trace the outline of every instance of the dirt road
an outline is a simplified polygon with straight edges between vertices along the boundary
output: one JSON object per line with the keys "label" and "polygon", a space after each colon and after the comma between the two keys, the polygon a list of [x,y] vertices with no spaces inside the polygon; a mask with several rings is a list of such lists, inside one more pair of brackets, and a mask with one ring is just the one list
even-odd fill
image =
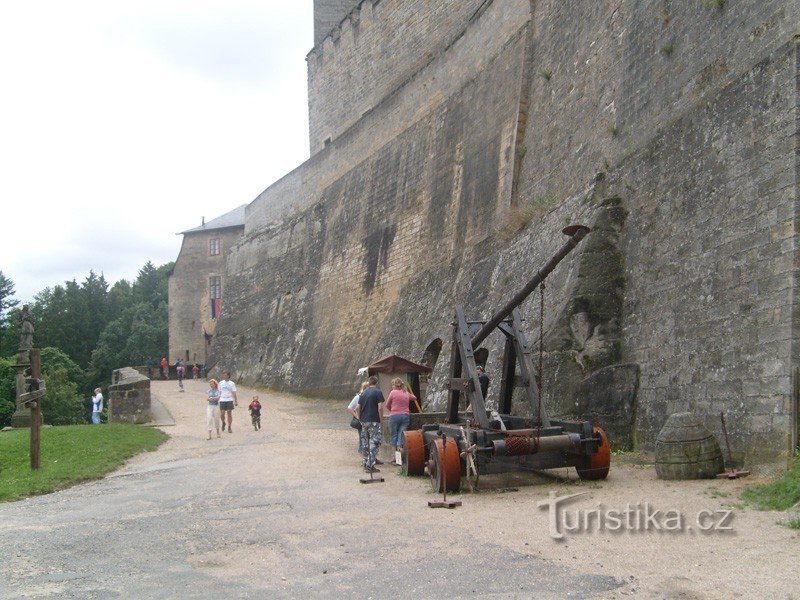
{"label": "dirt road", "polygon": [[[462,495],[463,507],[453,510],[429,510],[426,502],[434,497],[426,479],[400,477],[395,466],[383,465],[384,484],[362,485],[354,430],[349,429],[344,400],[338,405],[261,391],[264,429],[257,433],[249,426],[244,401],[235,412],[234,432],[207,442],[204,429],[204,382],[188,381],[186,393],[178,393],[175,382],[153,382],[153,392],[168,408],[177,425],[165,429],[172,438],[156,452],[140,455],[110,477],[49,495],[0,506],[0,597],[161,598],[205,598],[223,595],[240,598],[295,597],[417,598],[502,596],[524,598],[617,598],[631,596],[650,598],[800,598],[800,535],[775,523],[782,516],[744,508],[736,498],[745,481],[660,482],[651,467],[613,462],[609,480],[594,485],[574,482],[574,472],[562,470],[549,477],[533,475],[482,479],[482,492]],[[564,505],[566,525],[587,518],[575,532],[552,526],[546,502],[553,491],[557,496],[587,492]],[[613,515],[622,516],[622,526],[615,529]],[[240,398],[249,398],[250,390],[240,389]]]}

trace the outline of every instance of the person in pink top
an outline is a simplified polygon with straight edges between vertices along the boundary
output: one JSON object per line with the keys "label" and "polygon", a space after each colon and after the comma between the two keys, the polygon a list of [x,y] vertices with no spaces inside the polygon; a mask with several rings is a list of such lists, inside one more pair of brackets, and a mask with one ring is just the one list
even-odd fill
{"label": "person in pink top", "polygon": [[399,377],[392,380],[393,389],[389,394],[385,407],[390,411],[390,417],[389,421],[391,442],[395,448],[396,452],[399,452],[403,442],[403,432],[407,430],[410,424],[410,402],[416,401],[416,397],[408,391],[405,383]]}

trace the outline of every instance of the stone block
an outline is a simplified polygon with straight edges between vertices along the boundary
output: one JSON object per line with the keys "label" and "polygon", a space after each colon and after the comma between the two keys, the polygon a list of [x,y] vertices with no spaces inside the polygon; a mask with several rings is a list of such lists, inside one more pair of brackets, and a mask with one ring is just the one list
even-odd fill
{"label": "stone block", "polygon": [[150,389],[150,380],[135,369],[128,367],[113,371],[112,377],[113,384],[109,386],[108,417],[110,423],[118,423],[141,424],[152,421]]}

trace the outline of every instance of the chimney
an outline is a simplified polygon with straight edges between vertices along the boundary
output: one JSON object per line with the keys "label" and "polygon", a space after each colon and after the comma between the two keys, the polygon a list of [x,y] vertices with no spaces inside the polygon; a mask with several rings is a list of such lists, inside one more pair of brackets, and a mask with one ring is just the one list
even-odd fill
{"label": "chimney", "polygon": [[202,220],[201,226],[204,226],[205,224],[205,218],[203,215]]}

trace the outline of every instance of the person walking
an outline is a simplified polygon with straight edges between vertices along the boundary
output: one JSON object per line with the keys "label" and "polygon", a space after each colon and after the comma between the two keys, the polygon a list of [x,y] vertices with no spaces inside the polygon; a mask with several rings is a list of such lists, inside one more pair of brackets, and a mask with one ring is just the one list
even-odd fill
{"label": "person walking", "polygon": [[162,379],[168,379],[169,371],[169,364],[166,357],[162,357],[161,362],[160,360],[161,375]]}
{"label": "person walking", "polygon": [[198,379],[200,371],[200,370],[197,364],[195,363],[192,368],[192,373],[193,379]]}
{"label": "person walking", "polygon": [[385,400],[382,391],[376,387],[378,378],[372,375],[368,380],[368,386],[360,395],[357,405],[356,411],[361,424],[361,438],[363,458],[362,464],[365,472],[380,472],[375,466],[377,459],[377,455],[381,442],[381,425]]}
{"label": "person walking", "polygon": [[248,409],[250,413],[251,418],[251,422],[255,430],[257,431],[261,429],[261,414],[262,406],[257,395],[254,395],[251,402],[248,406]]}
{"label": "person walking", "polygon": [[361,385],[358,393],[356,393],[347,408],[352,417],[350,426],[357,430],[358,434],[358,453],[362,454],[363,449],[361,439],[361,423],[359,419],[356,410],[361,393],[368,387],[368,382],[364,381]]}
{"label": "person walking", "polygon": [[392,380],[393,389],[389,394],[386,404],[386,408],[390,411],[389,425],[390,429],[391,442],[395,449],[395,464],[401,464],[400,452],[403,441],[403,432],[407,430],[410,424],[410,403],[417,400],[415,396],[407,390],[406,384],[399,377]]}
{"label": "person walking", "polygon": [[185,373],[185,368],[183,364],[182,360],[179,359],[176,363],[176,373],[179,385],[179,391],[184,393],[184,386],[183,381]]}
{"label": "person walking", "polygon": [[92,397],[92,423],[96,425],[101,423],[101,415],[103,408],[103,396],[100,387],[94,389],[94,394]]}
{"label": "person walking", "polygon": [[221,437],[220,432],[220,410],[219,406],[220,392],[217,380],[211,379],[209,382],[209,388],[207,392],[207,409],[206,413],[208,433],[208,440],[212,439],[212,432],[215,428],[217,437]]}
{"label": "person walking", "polygon": [[235,406],[238,406],[237,391],[235,383],[230,380],[230,371],[223,371],[222,375],[222,379],[218,384],[220,395],[220,401],[219,405],[221,414],[222,426],[223,432],[226,427],[226,414],[227,416],[227,431],[232,434],[232,412]]}

